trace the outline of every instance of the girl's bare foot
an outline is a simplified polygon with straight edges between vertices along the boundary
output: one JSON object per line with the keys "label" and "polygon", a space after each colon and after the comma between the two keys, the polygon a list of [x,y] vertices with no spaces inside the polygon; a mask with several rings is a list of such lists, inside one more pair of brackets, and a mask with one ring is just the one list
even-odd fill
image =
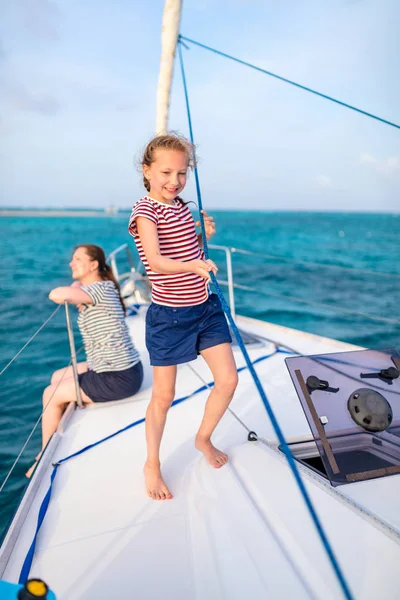
{"label": "girl's bare foot", "polygon": [[144,471],[145,481],[147,493],[149,497],[155,500],[163,500],[172,499],[172,495],[166,485],[162,477],[159,465],[154,465],[146,463],[144,467]]}
{"label": "girl's bare foot", "polygon": [[216,448],[209,439],[201,439],[196,436],[195,446],[198,450],[202,452],[209,464],[215,468],[220,468],[228,462],[228,456],[224,453]]}

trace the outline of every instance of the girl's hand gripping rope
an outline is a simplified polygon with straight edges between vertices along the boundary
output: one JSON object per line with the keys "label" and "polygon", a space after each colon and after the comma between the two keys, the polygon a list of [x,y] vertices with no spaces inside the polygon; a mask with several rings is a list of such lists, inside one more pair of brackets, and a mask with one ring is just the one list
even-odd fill
{"label": "girl's hand gripping rope", "polygon": [[[207,240],[208,240],[216,233],[216,229],[215,222],[213,217],[208,215],[208,214],[204,209],[200,212],[202,213],[204,217],[204,221],[206,236]],[[200,227],[201,225],[200,221],[199,221],[195,223],[197,227]]]}
{"label": "girl's hand gripping rope", "polygon": [[214,262],[209,259],[205,261],[199,259],[197,260],[189,261],[188,266],[190,266],[190,271],[200,276],[205,279],[210,280],[210,272],[213,272],[216,276],[218,269]]}

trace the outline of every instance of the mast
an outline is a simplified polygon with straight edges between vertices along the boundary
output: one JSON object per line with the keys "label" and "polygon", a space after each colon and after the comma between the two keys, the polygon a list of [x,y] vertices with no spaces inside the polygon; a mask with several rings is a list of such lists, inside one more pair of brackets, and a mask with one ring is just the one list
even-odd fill
{"label": "mast", "polygon": [[156,133],[158,134],[167,132],[168,124],[170,97],[172,82],[174,61],[180,25],[182,0],[166,0],[163,15],[161,42],[162,47],[157,94],[156,119]]}

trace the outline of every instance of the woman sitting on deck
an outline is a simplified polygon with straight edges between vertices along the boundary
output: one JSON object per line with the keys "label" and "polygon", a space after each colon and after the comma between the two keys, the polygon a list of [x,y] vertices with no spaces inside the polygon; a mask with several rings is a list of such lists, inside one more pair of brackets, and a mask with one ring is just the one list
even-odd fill
{"label": "woman sitting on deck", "polygon": [[[132,343],[125,320],[125,309],[120,295],[119,286],[106,262],[104,251],[97,245],[86,244],[76,247],[70,265],[74,282],[71,286],[54,288],[48,296],[54,303],[61,304],[66,301],[77,306],[79,310],[78,325],[83,339],[87,360],[77,365],[82,402],[86,404],[124,399],[137,393],[143,381],[143,370],[139,354]],[[75,383],[71,366],[54,372],[50,384],[43,392],[42,438],[42,450],[26,475],[30,477],[42,453],[53,433],[55,432],[68,403],[77,401]]]}

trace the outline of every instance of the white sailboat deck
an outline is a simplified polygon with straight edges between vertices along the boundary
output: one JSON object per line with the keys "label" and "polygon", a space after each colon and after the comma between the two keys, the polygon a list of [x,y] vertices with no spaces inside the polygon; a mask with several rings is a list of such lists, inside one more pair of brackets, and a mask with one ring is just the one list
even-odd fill
{"label": "white sailboat deck", "polygon": [[[104,600],[109,598],[235,600],[256,594],[261,598],[342,598],[339,586],[286,461],[276,445],[276,437],[248,370],[243,370],[231,408],[216,430],[214,442],[231,456],[229,464],[218,471],[208,465],[192,444],[201,419],[208,391],[204,391],[171,408],[162,445],[163,472],[174,497],[172,501],[156,502],[146,497],[142,473],[146,450],[143,423],[59,466],[50,504],[38,537],[31,575],[45,579],[60,599]],[[397,569],[400,562],[399,475],[332,488],[327,480],[302,465],[301,471],[307,488],[356,600],[381,598],[387,600],[400,597]],[[35,531],[39,507],[48,488],[52,469],[51,464],[143,417],[151,394],[151,373],[144,344],[144,307],[137,316],[128,319],[134,339],[143,357],[146,375],[142,390],[133,400],[107,404],[73,412],[65,422],[65,431],[56,436],[47,453],[54,453],[48,465],[42,460],[3,547],[3,579],[16,582]],[[310,430],[284,362],[285,355],[280,353],[256,364],[256,369],[288,442],[310,436]],[[269,338],[305,354],[351,350],[350,345],[238,316],[237,323],[242,330]],[[204,385],[188,365],[181,365],[178,371],[176,398],[184,397]],[[252,360],[273,353],[275,345],[268,341],[247,346]],[[207,383],[213,380],[202,358],[190,364]],[[238,368],[245,364],[239,349],[234,350]],[[257,433],[259,442],[249,442],[247,429]]]}

